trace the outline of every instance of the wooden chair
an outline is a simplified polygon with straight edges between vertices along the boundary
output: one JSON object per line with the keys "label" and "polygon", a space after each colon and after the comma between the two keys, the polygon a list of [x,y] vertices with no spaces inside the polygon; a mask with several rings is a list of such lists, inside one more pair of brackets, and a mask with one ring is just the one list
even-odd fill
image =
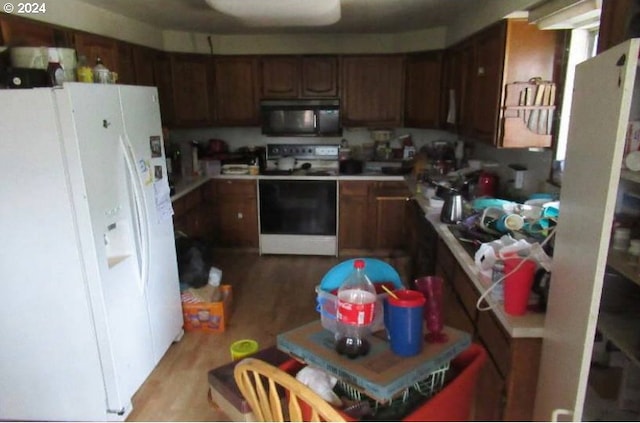
{"label": "wooden chair", "polygon": [[[258,421],[275,421],[279,422],[288,421],[345,421],[344,417],[326,401],[312,390],[289,374],[282,370],[256,358],[245,358],[236,365],[234,371],[234,377],[239,389],[251,408]],[[311,416],[303,416],[299,401],[308,404],[311,410]],[[283,410],[283,403],[287,405]]]}

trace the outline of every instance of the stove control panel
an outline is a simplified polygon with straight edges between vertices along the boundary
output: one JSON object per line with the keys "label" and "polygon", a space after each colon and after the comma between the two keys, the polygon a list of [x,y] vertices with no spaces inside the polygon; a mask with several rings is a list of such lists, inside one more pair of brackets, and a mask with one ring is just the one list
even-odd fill
{"label": "stove control panel", "polygon": [[339,145],[307,145],[285,144],[267,144],[267,159],[276,159],[282,157],[293,157],[297,159],[314,160],[337,160],[339,153]]}

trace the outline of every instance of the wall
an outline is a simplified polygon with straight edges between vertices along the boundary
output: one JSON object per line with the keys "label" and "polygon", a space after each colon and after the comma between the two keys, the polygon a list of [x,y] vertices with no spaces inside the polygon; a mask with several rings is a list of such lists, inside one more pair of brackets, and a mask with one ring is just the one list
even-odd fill
{"label": "wall", "polygon": [[[46,2],[47,10],[45,14],[27,16],[28,18],[110,37],[167,51],[194,52],[208,54],[212,51],[217,54],[245,54],[356,53],[389,53],[441,49],[506,16],[516,10],[524,10],[537,1],[533,0],[478,0],[450,26],[393,34],[337,34],[315,35],[311,34],[247,36],[243,35],[223,35],[167,30],[122,16],[76,0],[57,0]],[[211,37],[212,49],[209,46],[208,37]]]}
{"label": "wall", "polygon": [[[513,197],[526,197],[533,192],[556,192],[553,187],[547,186],[546,181],[550,171],[553,154],[551,150],[533,151],[525,149],[498,149],[481,142],[466,142],[468,157],[491,162],[496,162],[500,165],[494,170],[499,176],[501,189]],[[363,128],[356,128],[344,129],[342,137],[279,137],[275,138],[261,135],[260,128],[243,127],[245,128],[217,128],[175,129],[170,132],[170,140],[180,144],[183,158],[186,158],[183,168],[188,173],[192,170],[189,162],[192,140],[204,144],[210,139],[214,138],[221,139],[227,142],[232,152],[243,147],[258,147],[265,146],[269,143],[312,142],[322,143],[339,144],[342,138],[347,140],[350,147],[359,146],[372,142],[369,129]],[[458,138],[456,134],[447,131],[406,128],[395,128],[394,137],[410,134],[417,149],[436,141],[447,141],[454,143]],[[514,190],[512,182],[515,173],[507,166],[511,164],[517,164],[527,167],[524,187],[519,190]]]}
{"label": "wall", "polygon": [[163,31],[164,47],[166,51],[183,52],[225,54],[301,54],[305,53],[324,54],[369,53],[389,53],[441,49],[445,48],[446,29],[442,27],[432,29],[395,34],[300,34],[293,36],[284,34],[278,35],[222,35],[195,33],[190,33],[179,31]]}

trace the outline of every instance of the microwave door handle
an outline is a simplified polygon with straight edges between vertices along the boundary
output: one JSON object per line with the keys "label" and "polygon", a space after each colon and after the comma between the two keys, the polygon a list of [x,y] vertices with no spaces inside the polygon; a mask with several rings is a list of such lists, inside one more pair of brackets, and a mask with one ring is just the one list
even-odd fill
{"label": "microwave door handle", "polygon": [[317,129],[318,127],[318,117],[317,113],[314,113],[313,118],[313,125],[314,129]]}

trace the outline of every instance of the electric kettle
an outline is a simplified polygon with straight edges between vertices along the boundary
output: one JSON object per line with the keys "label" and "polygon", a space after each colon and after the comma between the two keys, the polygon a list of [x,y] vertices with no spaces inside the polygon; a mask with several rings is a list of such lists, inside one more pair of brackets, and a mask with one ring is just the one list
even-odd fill
{"label": "electric kettle", "polygon": [[462,219],[463,215],[463,199],[462,194],[458,191],[454,189],[449,189],[448,193],[446,194],[444,204],[442,208],[440,217],[442,222],[449,224],[455,224],[459,223]]}

